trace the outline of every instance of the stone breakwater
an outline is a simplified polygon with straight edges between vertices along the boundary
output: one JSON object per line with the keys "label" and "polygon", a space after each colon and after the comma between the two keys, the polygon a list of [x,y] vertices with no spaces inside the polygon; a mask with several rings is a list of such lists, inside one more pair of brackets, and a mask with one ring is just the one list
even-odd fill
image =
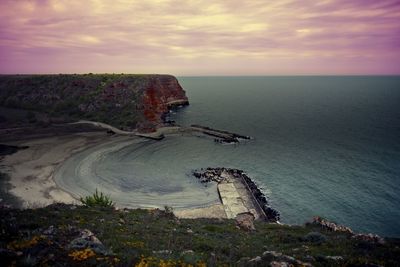
{"label": "stone breakwater", "polygon": [[[246,175],[243,170],[233,169],[221,167],[216,168],[208,168],[194,171],[193,175],[200,180],[201,183],[206,184],[212,182],[217,182],[221,201],[226,209],[227,217],[234,217],[243,212],[250,212],[254,214],[255,218],[262,219],[271,222],[279,222],[280,216],[279,212],[272,208],[269,204],[265,196],[251,178]],[[228,199],[231,195],[234,201]]]}
{"label": "stone breakwater", "polygon": [[241,139],[242,140],[248,140],[253,139],[249,136],[241,135],[242,134],[232,133],[227,131],[214,129],[206,126],[198,125],[194,124],[189,127],[189,129],[193,131],[197,131],[210,136],[216,137],[216,139],[214,139],[215,142],[220,143],[232,144],[239,143]]}

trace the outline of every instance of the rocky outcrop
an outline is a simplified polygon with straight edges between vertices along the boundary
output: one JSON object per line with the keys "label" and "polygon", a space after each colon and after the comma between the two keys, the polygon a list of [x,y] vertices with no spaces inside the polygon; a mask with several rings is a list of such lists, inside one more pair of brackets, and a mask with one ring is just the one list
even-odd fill
{"label": "rocky outcrop", "polygon": [[351,238],[355,240],[362,241],[370,243],[382,245],[386,243],[385,239],[376,234],[368,233],[369,234],[359,233],[357,234],[353,232],[351,228],[331,222],[318,216],[313,218],[313,220],[311,224],[320,226],[320,227],[329,231],[335,232],[339,232],[348,234]]}
{"label": "rocky outcrop", "polygon": [[313,218],[312,224],[318,225],[327,230],[335,232],[340,232],[347,233],[352,235],[353,233],[353,231],[348,227],[331,222],[318,216],[317,216]]}
{"label": "rocky outcrop", "polygon": [[248,212],[244,212],[237,215],[235,219],[236,223],[237,226],[241,229],[245,231],[254,231],[256,230],[254,224],[255,217],[252,213]]}
{"label": "rocky outcrop", "polygon": [[279,252],[273,251],[263,251],[262,255],[251,258],[243,258],[236,262],[236,266],[265,266],[278,267],[303,266],[312,267],[313,265],[309,262],[305,262],[288,255],[285,255]]}
{"label": "rocky outcrop", "polygon": [[145,120],[138,125],[138,128],[142,131],[146,132],[155,130],[157,126],[161,124],[165,121],[165,117],[169,110],[176,107],[189,104],[188,100],[183,89],[180,85],[175,77],[167,75],[156,75],[158,76],[150,77],[147,85],[143,92],[141,100],[142,106],[141,106]]}
{"label": "rocky outcrop", "polygon": [[109,124],[122,130],[131,131],[136,128],[141,132],[151,132],[164,123],[169,109],[189,103],[184,91],[175,77],[170,75],[141,75],[119,74],[104,74],[64,75],[59,75],[0,75],[0,106],[36,111],[47,114],[54,118],[62,118],[66,121],[83,120],[97,121]]}

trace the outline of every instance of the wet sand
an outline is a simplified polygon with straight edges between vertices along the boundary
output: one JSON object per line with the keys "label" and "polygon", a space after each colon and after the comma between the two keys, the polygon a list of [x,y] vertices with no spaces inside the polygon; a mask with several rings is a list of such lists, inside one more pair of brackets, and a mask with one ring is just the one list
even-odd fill
{"label": "wet sand", "polygon": [[88,147],[102,142],[109,138],[103,132],[90,132],[88,133],[78,133],[61,136],[41,138],[23,141],[9,142],[9,144],[21,146],[28,146],[28,149],[21,150],[11,155],[5,156],[1,163],[1,171],[7,174],[10,179],[11,189],[9,192],[22,200],[24,208],[43,206],[56,202],[71,203],[75,203],[78,201],[57,186],[53,179],[53,175],[56,169],[62,163],[73,154],[83,150]]}
{"label": "wet sand", "polygon": [[[57,202],[79,204],[77,196],[69,193],[62,189],[55,183],[54,176],[57,171],[67,159],[76,154],[97,145],[109,142],[116,142],[125,140],[127,138],[133,138],[138,139],[139,137],[130,137],[118,135],[108,135],[103,131],[97,131],[93,132],[80,132],[48,137],[37,137],[26,140],[21,135],[14,141],[10,140],[4,143],[9,145],[28,146],[29,148],[22,150],[10,155],[5,156],[0,163],[1,172],[6,173],[10,178],[8,182],[11,186],[9,193],[21,199],[23,208],[33,208],[48,205]],[[223,218],[226,216],[222,204],[214,203],[216,204],[201,208],[180,209],[175,211],[176,216],[184,218],[197,218],[201,217],[212,218]]]}

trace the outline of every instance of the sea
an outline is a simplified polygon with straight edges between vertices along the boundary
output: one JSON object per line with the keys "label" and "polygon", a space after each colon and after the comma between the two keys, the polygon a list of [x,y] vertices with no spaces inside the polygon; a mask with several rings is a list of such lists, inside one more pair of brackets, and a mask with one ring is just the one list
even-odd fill
{"label": "sea", "polygon": [[[162,141],[121,141],[87,150],[66,162],[60,170],[62,177],[57,179],[60,186],[68,191],[82,194],[95,187],[108,193],[120,203],[130,206],[140,206],[145,203],[157,206],[168,205],[178,208],[205,206],[218,202],[215,185],[203,186],[191,174],[192,170],[210,167],[226,167],[244,170],[257,184],[266,195],[272,207],[280,212],[282,224],[302,224],[317,216],[351,227],[356,232],[374,233],[383,236],[400,237],[400,76],[268,76],[264,77],[177,77],[190,100],[190,105],[170,113],[170,119],[183,126],[197,124],[250,136],[251,140],[232,145],[216,143],[211,137],[182,135],[168,136]],[[90,184],[84,180],[92,176]]]}

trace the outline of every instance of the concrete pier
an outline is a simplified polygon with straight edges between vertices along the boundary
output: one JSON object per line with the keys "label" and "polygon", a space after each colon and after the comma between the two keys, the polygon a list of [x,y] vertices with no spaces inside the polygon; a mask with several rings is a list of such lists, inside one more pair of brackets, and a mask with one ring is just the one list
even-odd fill
{"label": "concrete pier", "polygon": [[230,177],[218,184],[218,192],[226,214],[227,218],[235,219],[237,215],[241,213],[248,212],[252,213],[256,219],[264,218],[263,212],[258,211],[253,201],[253,198],[250,192],[240,180],[233,177]]}
{"label": "concrete pier", "polygon": [[226,217],[231,219],[236,218],[238,214],[248,212],[254,215],[255,219],[265,220],[271,222],[279,222],[279,213],[268,205],[266,198],[246,174],[240,170],[224,168],[208,168],[204,171],[196,172],[192,173],[199,179],[201,183],[216,182],[219,196],[224,208],[226,215]]}

